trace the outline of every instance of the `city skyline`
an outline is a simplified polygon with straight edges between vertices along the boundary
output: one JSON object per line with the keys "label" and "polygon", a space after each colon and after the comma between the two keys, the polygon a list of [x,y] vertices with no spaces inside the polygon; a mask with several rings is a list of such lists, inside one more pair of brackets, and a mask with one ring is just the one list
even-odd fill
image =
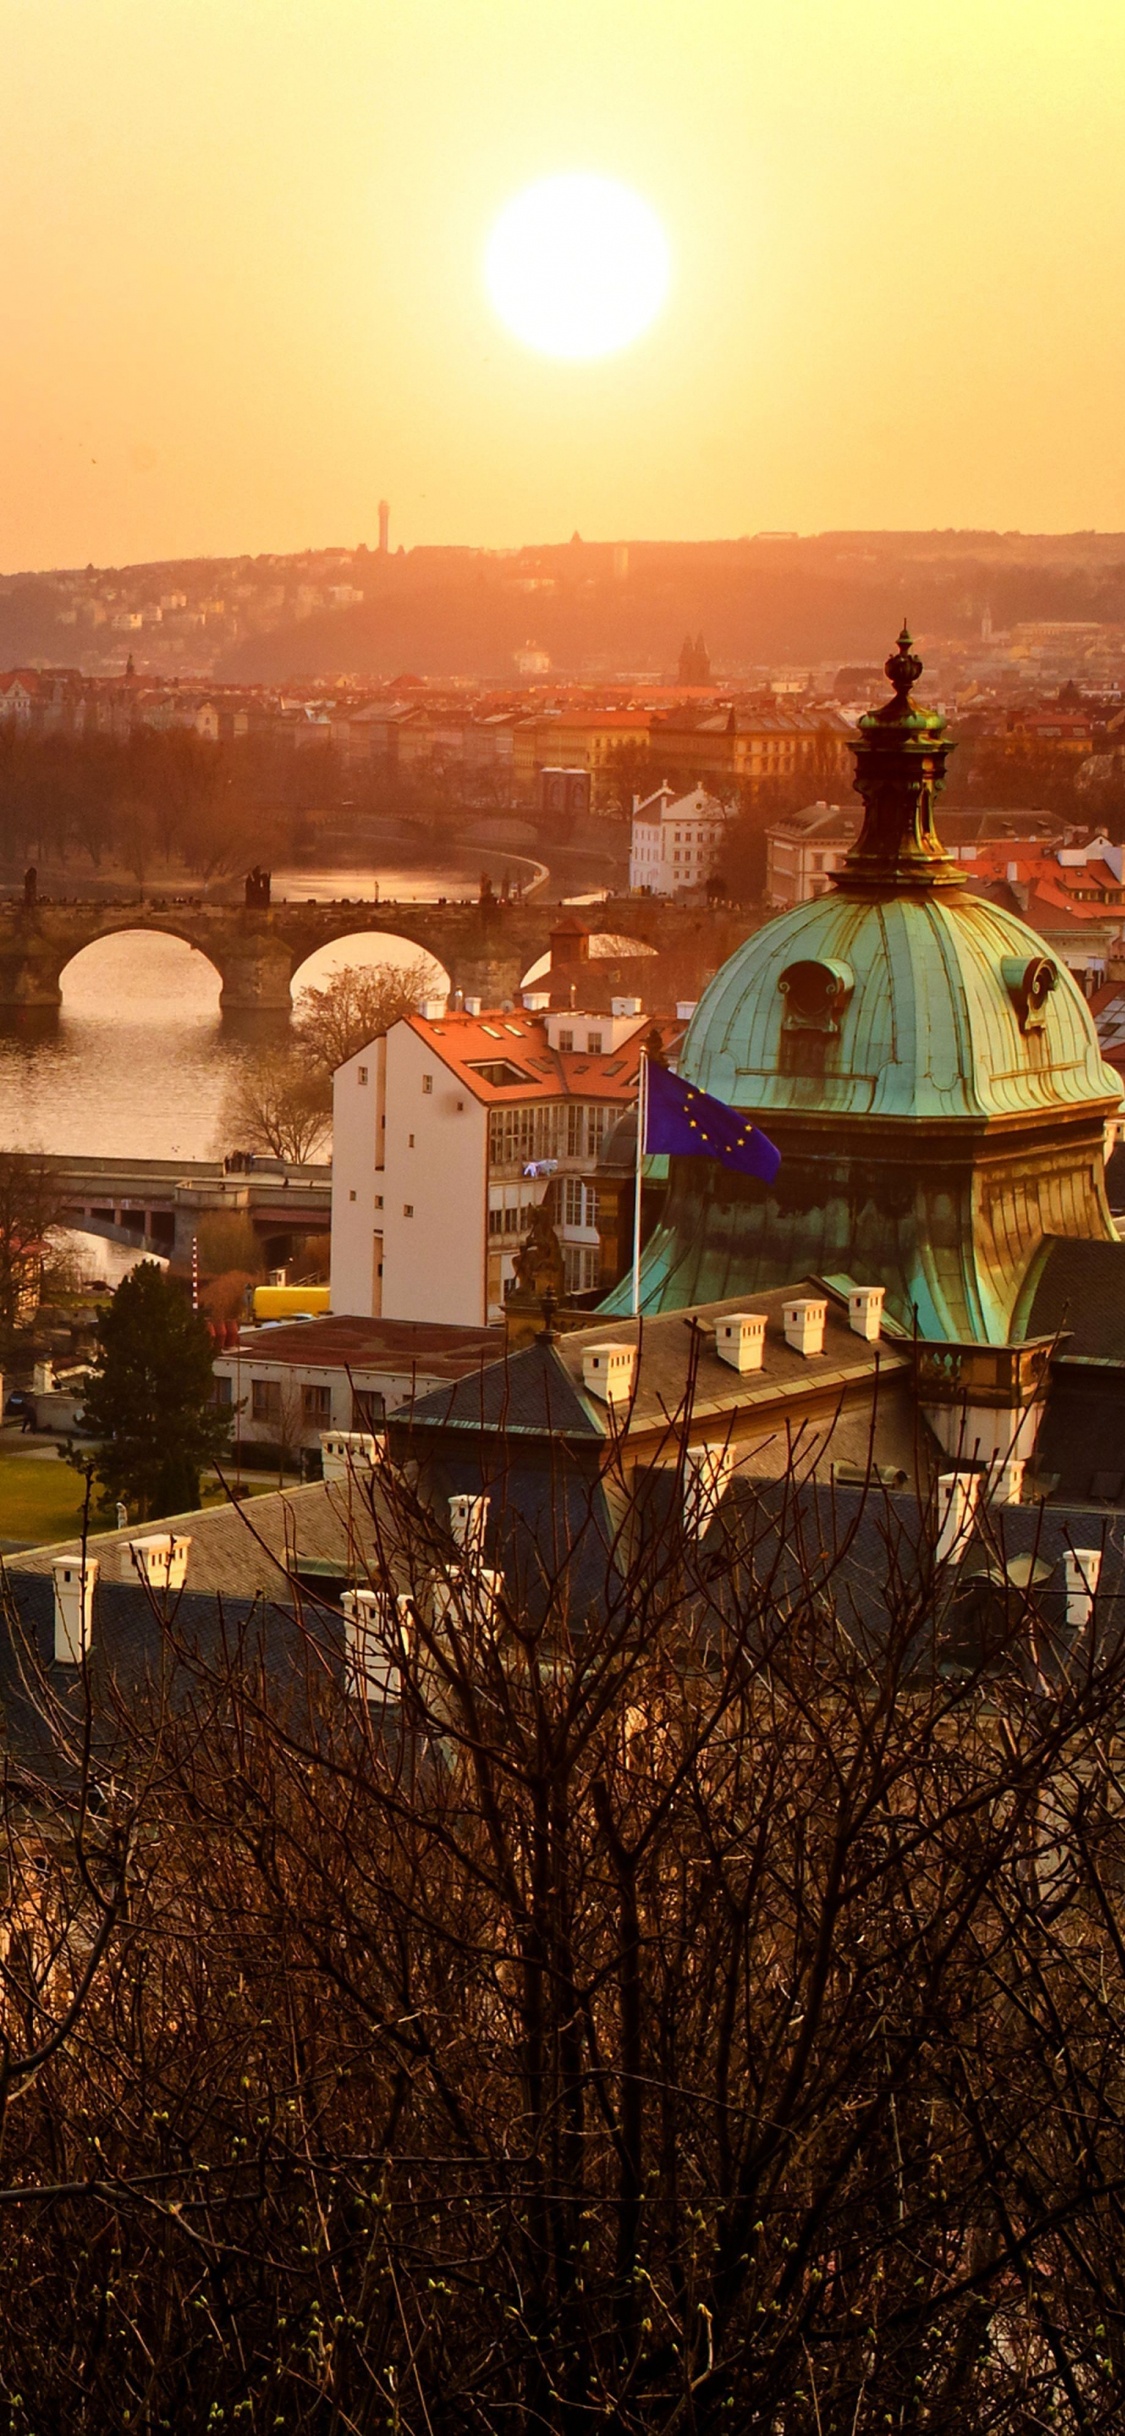
{"label": "city skyline", "polygon": [[[606,8],[544,0],[417,0],[399,12],[335,0],[265,12],[153,0],[142,16],[115,0],[45,0],[32,12],[5,0],[0,205],[6,229],[7,374],[0,390],[0,440],[16,473],[0,521],[0,565],[30,569],[374,541],[380,496],[395,502],[395,542],[515,546],[529,538],[708,537],[759,531],[965,526],[1046,531],[1125,526],[1117,421],[1122,341],[1103,286],[1125,215],[1116,155],[1125,23],[1116,9],[924,1],[909,14],[880,0],[801,0],[783,12],[720,0],[692,23],[621,0]],[[579,170],[623,181],[665,229],[672,269],[666,306],[636,343],[592,364],[548,361],[508,334],[489,304],[483,268],[489,233],[511,198],[537,179]]]}

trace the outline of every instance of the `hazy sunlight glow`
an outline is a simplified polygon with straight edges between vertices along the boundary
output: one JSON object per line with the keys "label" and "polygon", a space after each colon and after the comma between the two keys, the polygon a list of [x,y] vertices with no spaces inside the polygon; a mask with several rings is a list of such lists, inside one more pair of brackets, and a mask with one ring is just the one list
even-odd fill
{"label": "hazy sunlight glow", "polygon": [[638,193],[612,179],[581,172],[552,176],[520,192],[504,207],[491,233],[485,260],[486,285],[497,313],[512,333],[536,351],[573,360],[596,358],[624,348],[649,326],[665,301],[669,277],[668,247],[658,218]]}

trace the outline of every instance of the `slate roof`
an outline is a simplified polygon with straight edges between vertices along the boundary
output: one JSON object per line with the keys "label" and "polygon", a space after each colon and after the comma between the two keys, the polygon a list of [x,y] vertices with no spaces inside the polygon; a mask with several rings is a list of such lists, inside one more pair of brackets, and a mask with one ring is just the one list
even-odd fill
{"label": "slate roof", "polygon": [[[849,1329],[845,1305],[829,1294],[823,1354],[809,1358],[794,1350],[785,1341],[781,1306],[794,1296],[825,1296],[822,1284],[807,1278],[783,1289],[634,1319],[598,1317],[591,1326],[527,1348],[449,1390],[432,1391],[393,1418],[406,1428],[496,1432],[603,1442],[627,1425],[631,1434],[666,1430],[683,1409],[694,1345],[697,1349],[692,1418],[696,1422],[742,1414],[817,1391],[841,1390],[884,1373],[908,1373],[911,1357],[891,1338],[871,1346]],[[586,1392],[581,1379],[584,1348],[604,1342],[640,1345],[638,1371],[630,1406],[610,1408]],[[763,1371],[742,1376],[715,1352],[714,1322],[720,1315],[749,1308],[768,1314]]]}
{"label": "slate roof", "polygon": [[[188,1591],[252,1600],[261,1592],[271,1598],[288,1598],[288,1575],[294,1556],[346,1563],[352,1548],[364,1549],[372,1542],[372,1523],[361,1492],[320,1482],[282,1492],[274,1492],[245,1502],[189,1512],[149,1524],[132,1524],[125,1529],[90,1534],[86,1552],[98,1559],[101,1570],[98,1595],[113,1582],[137,1582],[128,1550],[129,1540],[159,1531],[189,1534]],[[82,1552],[79,1537],[68,1541],[19,1552],[8,1559],[8,1576],[15,1582],[28,1575],[50,1575],[53,1558]]]}
{"label": "slate roof", "polygon": [[1013,1332],[1021,1336],[1066,1336],[1060,1350],[1064,1356],[1125,1364],[1125,1243],[1053,1236],[1046,1238],[1029,1275]]}

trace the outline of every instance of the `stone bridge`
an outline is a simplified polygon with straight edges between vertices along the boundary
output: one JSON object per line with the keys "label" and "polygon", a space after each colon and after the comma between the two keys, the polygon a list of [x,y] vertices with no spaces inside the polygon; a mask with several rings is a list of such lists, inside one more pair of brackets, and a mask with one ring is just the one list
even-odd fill
{"label": "stone bridge", "polygon": [[[516,995],[525,971],[550,949],[551,932],[567,909],[542,903],[451,904],[338,901],[313,904],[278,902],[266,910],[157,900],[150,903],[7,903],[0,906],[0,1012],[54,1010],[61,1004],[61,974],[74,956],[97,940],[140,930],[178,937],[207,957],[221,978],[221,1008],[231,1014],[288,1012],[293,975],[316,949],[360,932],[384,932],[414,943],[448,970],[452,987],[494,1006]],[[653,900],[624,898],[582,908],[588,927],[642,942],[666,956],[677,996],[695,995],[753,925],[734,908],[690,909]]]}

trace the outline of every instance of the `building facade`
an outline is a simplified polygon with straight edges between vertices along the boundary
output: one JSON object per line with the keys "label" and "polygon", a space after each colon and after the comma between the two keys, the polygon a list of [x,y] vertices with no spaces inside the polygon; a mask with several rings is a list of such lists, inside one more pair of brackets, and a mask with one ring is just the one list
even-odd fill
{"label": "building facade", "polygon": [[683,890],[703,886],[720,868],[729,817],[726,806],[701,786],[680,797],[667,783],[645,799],[633,798],[629,881],[630,891],[670,897]]}
{"label": "building facade", "polygon": [[493,1324],[502,1317],[522,1241],[545,1197],[562,1247],[567,1293],[590,1292],[601,1280],[595,1171],[603,1137],[635,1098],[641,1050],[649,1026],[634,999],[602,1015],[536,1005],[512,1011],[450,1010],[433,1003],[348,1060],[335,1076],[332,1245],[332,1311],[471,1327]]}

